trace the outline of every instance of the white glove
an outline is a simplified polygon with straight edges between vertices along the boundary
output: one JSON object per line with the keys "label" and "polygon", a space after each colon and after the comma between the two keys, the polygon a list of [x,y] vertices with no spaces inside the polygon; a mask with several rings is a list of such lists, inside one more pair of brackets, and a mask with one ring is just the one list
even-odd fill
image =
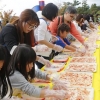
{"label": "white glove", "polygon": [[84,48],[76,48],[76,52],[81,52],[79,53],[85,54],[86,53],[86,49]]}
{"label": "white glove", "polygon": [[39,57],[38,62],[39,62],[43,64],[47,67],[50,67],[51,66],[51,62],[50,61],[43,58],[44,57]]}
{"label": "white glove", "polygon": [[55,44],[53,48],[52,49],[59,52],[63,51],[64,48],[60,46]]}
{"label": "white glove", "polygon": [[83,44],[87,50],[89,47],[87,43],[83,43]]}
{"label": "white glove", "polygon": [[52,79],[53,85],[53,89],[58,90],[64,89],[62,90],[67,90],[67,86],[68,82],[66,81],[62,81],[56,78],[54,78]]}
{"label": "white glove", "polygon": [[52,35],[52,41],[50,42],[54,42],[58,40],[58,38],[56,36]]}
{"label": "white glove", "polygon": [[54,100],[58,99],[56,100],[60,99],[58,100],[63,100],[68,96],[66,91],[64,90],[53,90],[45,89],[45,97],[55,97],[56,99]]}
{"label": "white glove", "polygon": [[33,47],[31,48],[33,48],[35,52],[44,52],[49,50],[50,48],[45,45],[37,45]]}

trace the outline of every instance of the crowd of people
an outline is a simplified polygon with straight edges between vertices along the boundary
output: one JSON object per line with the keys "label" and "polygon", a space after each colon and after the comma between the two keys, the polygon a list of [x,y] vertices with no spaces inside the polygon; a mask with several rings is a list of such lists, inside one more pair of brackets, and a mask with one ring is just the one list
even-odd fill
{"label": "crowd of people", "polygon": [[[56,55],[60,52],[61,52],[65,49],[72,50],[70,51],[82,53],[84,55],[87,50],[88,50],[88,46],[86,42],[85,43],[85,38],[89,37],[89,34],[96,29],[93,19],[90,15],[87,15],[77,14],[76,8],[72,6],[67,7],[63,15],[59,16],[58,15],[58,8],[55,4],[51,3],[48,3],[43,9],[41,12],[41,16],[39,16],[31,9],[26,9],[22,11],[19,17],[14,18],[14,20],[10,22],[8,22],[6,26],[2,28],[1,32],[0,33],[0,99],[5,100],[15,100],[19,99],[17,98],[12,97],[13,93],[15,89],[18,89],[27,94],[34,97],[34,100],[37,100],[37,98],[53,97],[56,99],[55,100],[67,98],[69,96],[66,91],[67,89],[64,82],[61,81],[55,78],[52,79],[52,83],[53,82],[55,87],[58,87],[57,90],[51,90],[48,88],[42,88],[42,89],[33,85],[29,82],[30,79],[34,79],[36,77],[40,79],[49,80],[51,80],[49,74],[45,73],[40,70],[45,64],[46,68],[51,66],[51,64],[50,60]],[[72,43],[71,37],[76,39],[85,47],[83,48],[78,48],[70,43]],[[35,69],[35,63],[38,67],[38,69]],[[44,55],[46,51],[47,55]],[[39,54],[37,53],[40,52]]]}

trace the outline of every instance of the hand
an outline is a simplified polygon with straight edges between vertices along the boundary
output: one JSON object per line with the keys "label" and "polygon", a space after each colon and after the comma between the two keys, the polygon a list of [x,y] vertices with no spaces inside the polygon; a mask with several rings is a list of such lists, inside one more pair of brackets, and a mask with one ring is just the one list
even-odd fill
{"label": "hand", "polygon": [[43,64],[47,67],[50,67],[51,66],[51,62],[50,61],[43,58],[44,57],[39,57],[38,62],[39,62]]}
{"label": "hand", "polygon": [[77,48],[76,51],[81,53],[84,54],[86,53],[86,49],[84,48]]}
{"label": "hand", "polygon": [[55,99],[56,100],[60,100],[58,99],[63,100],[68,96],[66,91],[64,90],[52,90],[46,89],[45,92],[45,97],[54,97]]}
{"label": "hand", "polygon": [[87,50],[89,47],[87,43],[83,43],[83,44]]}
{"label": "hand", "polygon": [[58,38],[56,36],[52,35],[52,42],[54,42],[58,40]]}
{"label": "hand", "polygon": [[37,45],[33,47],[31,48],[33,48],[35,52],[44,52],[49,50],[50,48],[45,45]]}
{"label": "hand", "polygon": [[58,90],[62,90],[60,89],[67,90],[67,86],[68,82],[59,80],[60,79],[54,78],[52,79],[53,83],[53,89]]}
{"label": "hand", "polygon": [[88,34],[84,34],[84,35],[87,39],[89,36]]}
{"label": "hand", "polygon": [[60,46],[55,44],[53,48],[52,49],[59,52],[63,51],[64,48]]}

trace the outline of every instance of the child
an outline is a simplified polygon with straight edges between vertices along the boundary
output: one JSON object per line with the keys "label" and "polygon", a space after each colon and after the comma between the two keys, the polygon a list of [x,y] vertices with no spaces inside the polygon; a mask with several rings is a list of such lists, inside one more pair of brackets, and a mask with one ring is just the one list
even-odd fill
{"label": "child", "polygon": [[7,100],[7,97],[11,97],[12,95],[12,90],[11,86],[8,75],[10,75],[7,73],[11,71],[12,70],[7,70],[7,67],[8,63],[6,57],[7,59],[7,53],[5,49],[1,44],[0,46],[0,100],[2,99],[5,100],[3,99]]}
{"label": "child", "polygon": [[74,52],[77,51],[83,53],[86,51],[84,50],[80,50],[78,47],[78,49],[74,46],[72,46],[68,40],[66,39],[68,38],[66,38],[70,30],[70,28],[67,24],[63,23],[64,24],[59,25],[57,34],[58,36],[57,35],[58,39],[55,43],[56,43],[56,44],[61,46],[66,49],[70,50]]}
{"label": "child", "polygon": [[[29,79],[33,79],[35,77],[42,79],[48,80],[50,79],[48,74],[45,73],[40,71],[39,69],[37,70],[35,70],[34,64],[36,60],[36,54],[34,50],[28,45],[24,44],[19,44],[21,45],[18,45],[14,51],[11,57],[11,58],[8,68],[11,67],[13,67],[11,68],[15,70],[11,73],[10,79],[12,87],[18,89],[27,94],[31,96],[38,97],[40,97],[45,98],[43,97],[48,96],[55,97],[60,99],[64,97],[65,97],[66,93],[66,91],[55,90],[43,89],[37,87],[33,85],[29,82],[28,81]],[[56,78],[54,81],[56,81],[57,84]],[[62,85],[65,87],[63,83]]]}

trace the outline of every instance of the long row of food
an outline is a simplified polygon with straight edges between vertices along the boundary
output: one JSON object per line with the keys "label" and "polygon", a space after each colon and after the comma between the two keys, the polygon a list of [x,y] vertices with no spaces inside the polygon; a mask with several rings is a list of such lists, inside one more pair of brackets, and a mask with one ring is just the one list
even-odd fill
{"label": "long row of food", "polygon": [[[81,55],[80,53],[67,51],[67,52],[65,51],[54,57],[52,61],[52,67],[48,68],[44,67],[44,69],[42,70],[49,72],[47,73],[51,74],[51,77],[56,77],[60,79],[61,80],[66,82],[66,86],[68,89],[68,94],[70,94],[69,98],[65,99],[68,100],[99,100],[96,94],[95,93],[95,86],[93,86],[93,81],[95,77],[94,76],[95,73],[97,73],[99,65],[97,61],[99,55],[96,56],[95,54],[98,54],[99,46],[99,44],[96,44],[97,40],[98,42],[100,38],[99,34],[94,34],[93,32],[87,40],[86,40],[89,46],[89,48],[86,53],[85,55]],[[96,31],[95,33],[100,33]]]}

